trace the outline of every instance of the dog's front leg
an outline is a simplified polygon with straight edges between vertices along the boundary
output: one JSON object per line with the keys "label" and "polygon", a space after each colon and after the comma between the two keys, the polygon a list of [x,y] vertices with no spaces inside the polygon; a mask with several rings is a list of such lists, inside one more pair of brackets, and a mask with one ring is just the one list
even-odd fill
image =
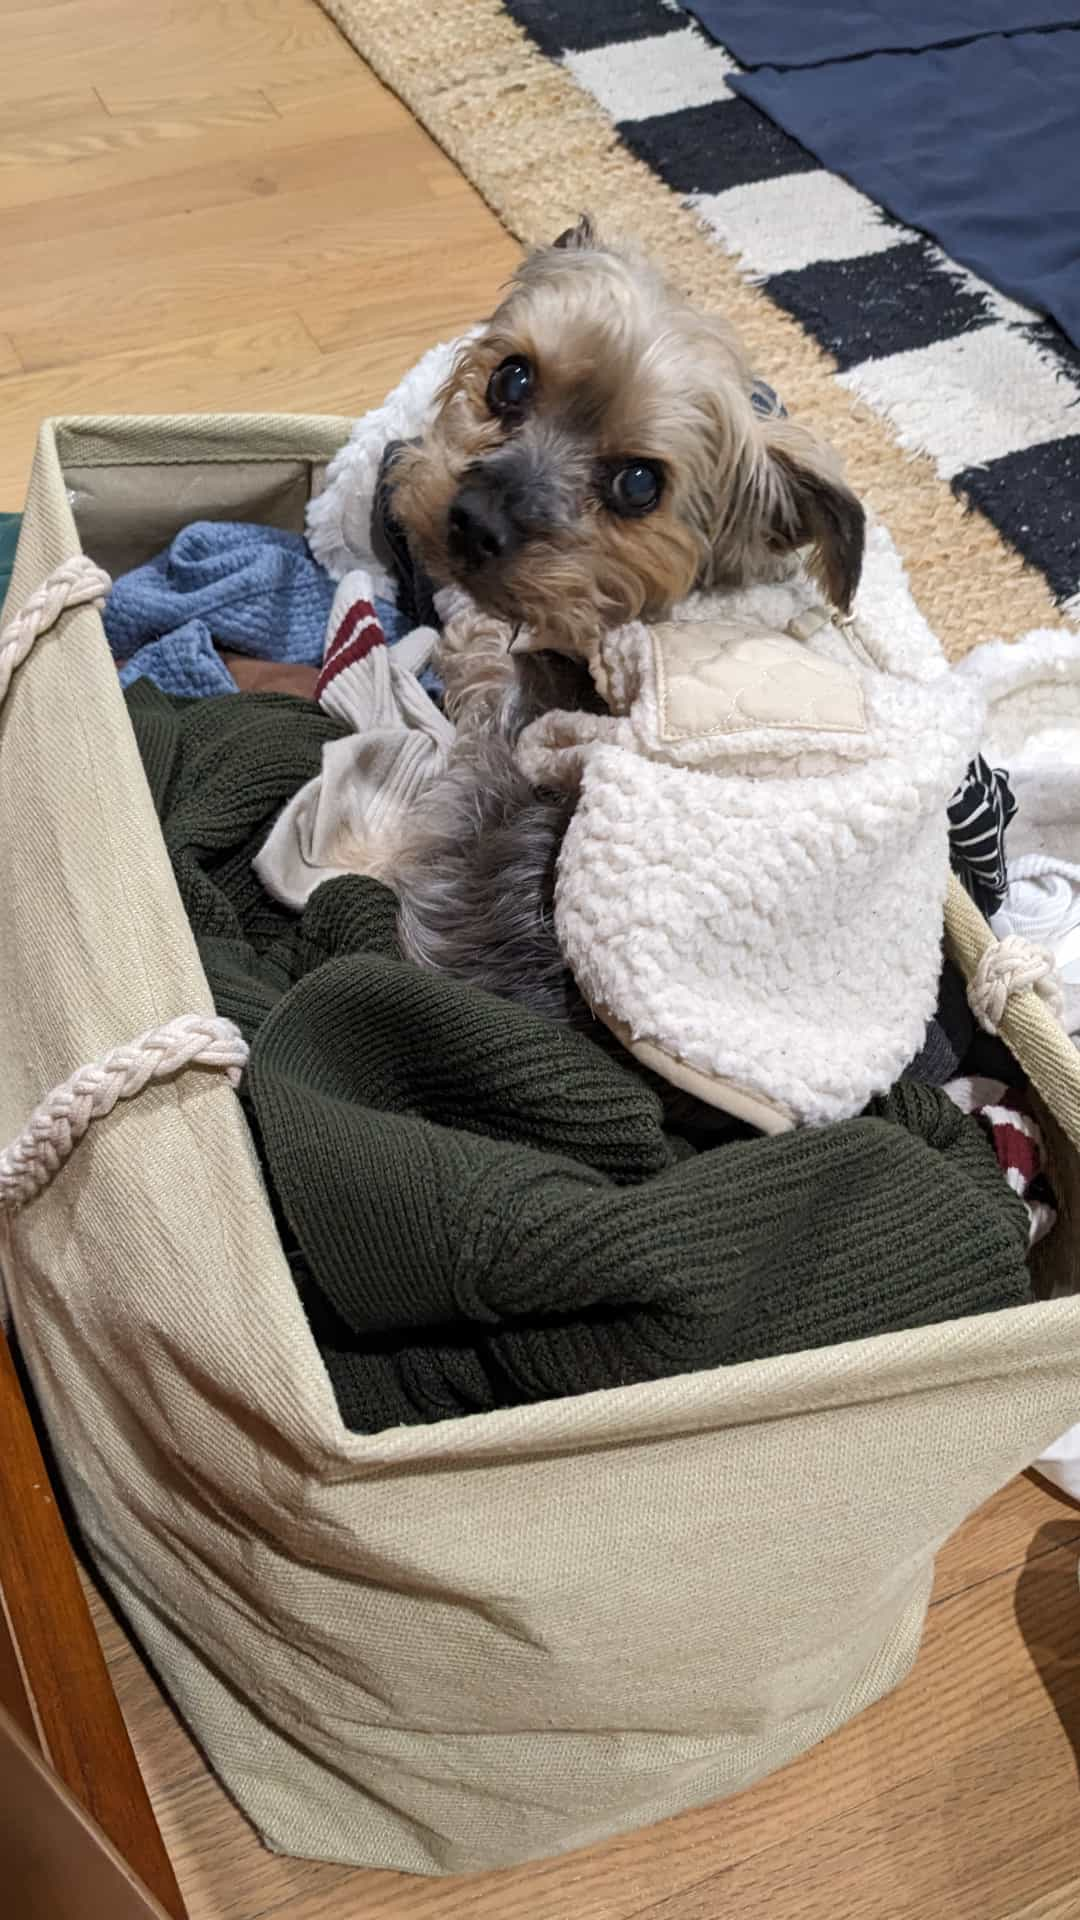
{"label": "dog's front leg", "polygon": [[456,588],[442,589],[436,597],[436,606],[444,623],[436,661],[444,686],[444,711],[461,732],[490,726],[496,718],[508,692],[515,686],[516,668],[509,649],[515,631],[510,624],[479,609],[471,599]]}

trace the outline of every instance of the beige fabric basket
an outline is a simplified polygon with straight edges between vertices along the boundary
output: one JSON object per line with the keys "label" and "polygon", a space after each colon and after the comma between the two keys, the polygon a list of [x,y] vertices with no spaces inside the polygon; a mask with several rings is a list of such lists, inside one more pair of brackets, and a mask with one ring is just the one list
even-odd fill
{"label": "beige fabric basket", "polygon": [[[275,1849],[422,1872],[478,1869],[570,1848],[741,1788],[827,1734],[902,1679],[917,1651],[937,1547],[966,1516],[1077,1417],[1080,1303],[1071,1300],[665,1382],[371,1438],[344,1430],[274,1231],[238,1102],[222,1078],[194,1072],[149,1090],[95,1125],[51,1187],[3,1226],[3,1273],[16,1326],[88,1544],[220,1776]],[[13,1135],[46,1089],[107,1048],[171,1016],[210,1008],[209,991],[179,902],[98,615],[69,611],[20,667],[0,716],[0,1139]],[[242,418],[56,420],[41,431],[8,613],[80,546],[114,571],[146,557],[192,517],[235,514],[300,528],[307,495],[348,428],[342,420]],[[1011,1006],[1005,1029],[1057,1119],[1064,1175],[1072,1181],[1080,1124],[1076,1059],[1031,992]],[[988,933],[971,908],[953,901],[950,938],[969,973]]]}

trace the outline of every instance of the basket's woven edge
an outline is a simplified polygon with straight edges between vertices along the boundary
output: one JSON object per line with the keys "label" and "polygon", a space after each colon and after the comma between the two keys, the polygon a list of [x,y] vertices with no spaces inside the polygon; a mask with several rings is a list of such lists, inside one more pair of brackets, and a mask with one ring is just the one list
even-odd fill
{"label": "basket's woven edge", "polygon": [[[1040,1097],[1075,1149],[1080,1150],[1080,1052],[1034,989],[1012,995],[999,1028],[1000,1035],[1025,1072]],[[996,943],[996,937],[955,876],[951,876],[945,910],[947,953],[969,984],[984,953]]]}
{"label": "basket's woven edge", "polygon": [[529,245],[549,241],[587,205],[603,232],[633,236],[692,298],[729,318],[743,337],[757,367],[783,395],[786,404],[825,433],[845,457],[855,488],[889,527],[906,564],[915,598],[952,659],[989,637],[1014,638],[1034,628],[1061,625],[1061,616],[1044,578],[1006,545],[987,519],[964,508],[926,456],[904,453],[884,421],[837,384],[834,361],[742,273],[688,206],[621,143],[609,118],[563,67],[539,52],[496,0],[319,0],[354,47],[434,137],[513,234]]}

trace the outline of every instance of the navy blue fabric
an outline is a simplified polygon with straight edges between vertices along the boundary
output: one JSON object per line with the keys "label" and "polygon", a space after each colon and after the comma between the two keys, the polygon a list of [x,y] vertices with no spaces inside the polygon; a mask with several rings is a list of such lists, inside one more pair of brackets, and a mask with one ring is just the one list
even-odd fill
{"label": "navy blue fabric", "polygon": [[902,221],[930,233],[948,253],[1007,294],[1053,317],[1073,342],[1080,342],[1080,29],[1053,33],[994,35],[960,46],[908,54],[883,54],[810,68],[732,75],[730,84],[755,103],[827,167],[843,175]]}
{"label": "navy blue fabric", "polygon": [[816,0],[685,0],[686,9],[745,66],[805,66],[877,52],[911,50],[952,44],[984,35],[1080,25],[1080,11],[1075,0],[828,0],[823,4]]}

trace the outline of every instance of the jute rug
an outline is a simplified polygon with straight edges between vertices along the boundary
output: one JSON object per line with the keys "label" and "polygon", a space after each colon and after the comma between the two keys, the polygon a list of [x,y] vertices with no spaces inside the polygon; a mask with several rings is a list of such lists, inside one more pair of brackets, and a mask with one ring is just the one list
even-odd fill
{"label": "jute rug", "polygon": [[356,49],[441,145],[509,229],[525,246],[549,241],[585,207],[609,234],[632,234],[694,300],[726,314],[742,335],[759,370],[782,394],[787,407],[826,434],[845,456],[853,484],[867,504],[887,522],[903,554],[917,599],[952,658],[989,637],[1013,638],[1033,628],[1064,624],[1046,580],[1005,543],[986,517],[966,509],[926,455],[904,451],[884,417],[838,379],[836,362],[723,252],[699,215],[620,140],[611,117],[563,64],[540,50],[497,0],[319,0]]}

